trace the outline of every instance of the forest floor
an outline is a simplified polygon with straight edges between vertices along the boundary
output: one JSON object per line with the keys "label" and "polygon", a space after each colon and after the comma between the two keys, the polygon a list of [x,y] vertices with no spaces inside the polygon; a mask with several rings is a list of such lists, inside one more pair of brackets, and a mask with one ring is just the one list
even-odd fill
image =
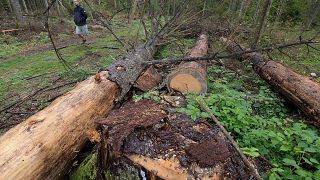
{"label": "forest floor", "polygon": [[[320,150],[315,148],[320,147],[319,132],[312,126],[304,123],[305,118],[301,112],[277,93],[272,91],[269,86],[254,73],[251,66],[248,62],[240,63],[234,60],[222,60],[222,66],[213,66],[208,70],[209,90],[208,95],[204,97],[209,106],[227,129],[232,133],[246,155],[254,157],[260,156],[269,160],[273,167],[270,173],[272,177],[301,175],[310,176],[310,172],[315,173],[320,167],[319,158]],[[82,44],[78,37],[72,34],[73,28],[69,21],[54,22],[60,31],[54,31],[54,38],[64,59],[72,66],[72,70],[66,70],[57,57],[44,30],[31,33],[21,32],[15,35],[11,34],[0,35],[0,109],[16,104],[11,108],[0,113],[0,134],[7,130],[48,105],[57,97],[66,93],[74,87],[76,83],[95,73],[101,68],[106,67],[118,57],[126,52],[106,29],[91,26],[87,44]],[[308,50],[304,46],[286,50],[286,54],[279,52],[272,52],[271,58],[288,66],[292,69],[317,81],[320,81],[320,53],[312,49]],[[185,37],[162,46],[156,54],[156,59],[183,56],[194,44],[197,39]],[[141,40],[138,31],[141,27],[134,23],[131,28],[126,25],[126,20],[119,19],[112,28],[122,41]],[[279,30],[272,36],[263,36],[261,45],[268,45],[273,43],[288,42],[298,38],[296,31]],[[194,120],[200,117],[208,118],[195,103],[193,95],[187,95],[188,107],[179,110],[188,115]],[[222,48],[217,37],[211,37],[210,53]],[[149,93],[133,96],[137,99],[149,99],[155,96]],[[240,37],[239,42],[246,38]],[[302,134],[308,136],[305,140]],[[315,77],[310,74],[315,73]]]}

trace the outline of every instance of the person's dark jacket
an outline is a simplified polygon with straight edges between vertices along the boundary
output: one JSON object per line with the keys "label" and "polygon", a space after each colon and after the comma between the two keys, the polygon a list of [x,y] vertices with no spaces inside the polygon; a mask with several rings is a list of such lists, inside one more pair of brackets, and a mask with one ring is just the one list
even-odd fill
{"label": "person's dark jacket", "polygon": [[82,26],[86,25],[87,14],[86,13],[83,8],[84,7],[82,7],[79,5],[75,7],[74,12],[74,21],[77,26]]}

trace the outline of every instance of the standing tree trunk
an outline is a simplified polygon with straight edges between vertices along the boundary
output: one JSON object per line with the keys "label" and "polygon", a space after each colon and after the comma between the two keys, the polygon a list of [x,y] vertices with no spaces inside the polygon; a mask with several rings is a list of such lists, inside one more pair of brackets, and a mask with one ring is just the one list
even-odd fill
{"label": "standing tree trunk", "polygon": [[240,7],[239,14],[239,19],[242,19],[242,16],[245,15],[245,14],[247,10],[247,8],[250,2],[250,0],[243,0]]}
{"label": "standing tree trunk", "polygon": [[43,0],[46,10],[48,7],[48,1],[47,0]]}
{"label": "standing tree trunk", "polygon": [[304,28],[305,30],[309,30],[311,25],[312,24],[319,13],[320,9],[320,0],[317,0],[313,5],[312,3],[312,7],[310,9],[311,13],[310,11],[309,14],[306,20],[305,26]]}
{"label": "standing tree trunk", "polygon": [[238,18],[238,22],[241,23],[243,18],[244,17],[251,2],[251,0],[243,0],[240,7],[239,12]]}
{"label": "standing tree trunk", "polygon": [[286,2],[285,0],[281,1],[280,2],[280,3],[277,9],[276,16],[274,22],[274,26],[276,26],[279,22],[281,18],[282,12],[283,14],[283,9],[285,8]]}
{"label": "standing tree trunk", "polygon": [[19,1],[20,0],[10,0],[11,2],[11,4],[17,19],[20,26],[23,25],[24,25],[24,19],[22,14],[21,7]]}
{"label": "standing tree trunk", "polygon": [[10,12],[13,12],[13,10],[12,6],[10,2],[10,0],[7,0],[8,7]]}
{"label": "standing tree trunk", "polygon": [[137,1],[139,0],[133,0],[132,4],[131,9],[130,15],[128,21],[129,26],[131,26],[132,22],[134,18],[137,6]]}
{"label": "standing tree trunk", "polygon": [[266,0],[265,5],[263,9],[262,15],[260,21],[259,25],[256,31],[253,42],[251,47],[255,49],[258,44],[262,35],[264,29],[267,23],[267,21],[270,10],[272,4],[272,0]]}
{"label": "standing tree trunk", "polygon": [[26,13],[28,14],[29,12],[28,13],[28,8],[27,8],[25,0],[22,0],[23,5]]}
{"label": "standing tree trunk", "polygon": [[58,0],[56,0],[55,7],[56,5],[58,17],[59,16],[61,15],[60,9],[60,6]]}
{"label": "standing tree trunk", "polygon": [[255,13],[254,13],[253,17],[252,21],[253,19],[253,24],[252,22],[253,27],[256,27],[257,26],[257,22],[258,16],[259,18],[261,4],[261,0],[257,0],[256,3]]}

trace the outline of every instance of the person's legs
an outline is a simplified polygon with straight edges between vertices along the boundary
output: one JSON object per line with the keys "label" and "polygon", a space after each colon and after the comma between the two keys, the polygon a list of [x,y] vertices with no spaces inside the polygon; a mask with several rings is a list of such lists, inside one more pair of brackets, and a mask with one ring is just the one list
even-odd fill
{"label": "person's legs", "polygon": [[86,37],[84,35],[80,34],[77,35],[82,39],[83,44],[84,43],[86,42]]}
{"label": "person's legs", "polygon": [[88,32],[87,25],[83,25],[85,26],[76,26],[76,34],[81,38],[83,43],[87,42],[86,41],[85,33],[86,35]]}

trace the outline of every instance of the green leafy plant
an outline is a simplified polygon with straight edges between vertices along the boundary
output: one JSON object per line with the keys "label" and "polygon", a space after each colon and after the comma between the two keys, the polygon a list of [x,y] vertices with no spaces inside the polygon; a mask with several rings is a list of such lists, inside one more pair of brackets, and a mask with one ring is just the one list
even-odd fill
{"label": "green leafy plant", "polygon": [[[319,133],[314,127],[308,126],[300,120],[290,118],[288,109],[284,105],[283,100],[270,90],[268,86],[260,80],[258,78],[254,80],[250,79],[246,76],[242,76],[235,78],[234,73],[225,73],[223,78],[217,79],[212,77],[217,77],[217,73],[221,73],[221,70],[217,70],[217,67],[213,67],[209,72],[209,80],[210,94],[206,97],[202,97],[211,111],[221,122],[226,129],[232,133],[244,153],[249,156],[256,157],[261,155],[265,157],[272,163],[273,167],[269,174],[269,179],[277,179],[281,178],[290,179],[317,179],[320,175],[320,137]],[[178,110],[191,116],[192,119],[203,118],[207,118],[209,114],[202,112],[195,99],[195,95],[187,95],[188,107]],[[247,81],[255,81],[256,87],[247,87]],[[242,88],[247,89],[244,92]]]}
{"label": "green leafy plant", "polygon": [[149,91],[149,92],[144,93],[140,95],[135,94],[133,97],[134,102],[137,102],[144,99],[155,100],[153,101],[159,102],[161,101],[161,97],[159,96],[158,92],[153,91]]}

